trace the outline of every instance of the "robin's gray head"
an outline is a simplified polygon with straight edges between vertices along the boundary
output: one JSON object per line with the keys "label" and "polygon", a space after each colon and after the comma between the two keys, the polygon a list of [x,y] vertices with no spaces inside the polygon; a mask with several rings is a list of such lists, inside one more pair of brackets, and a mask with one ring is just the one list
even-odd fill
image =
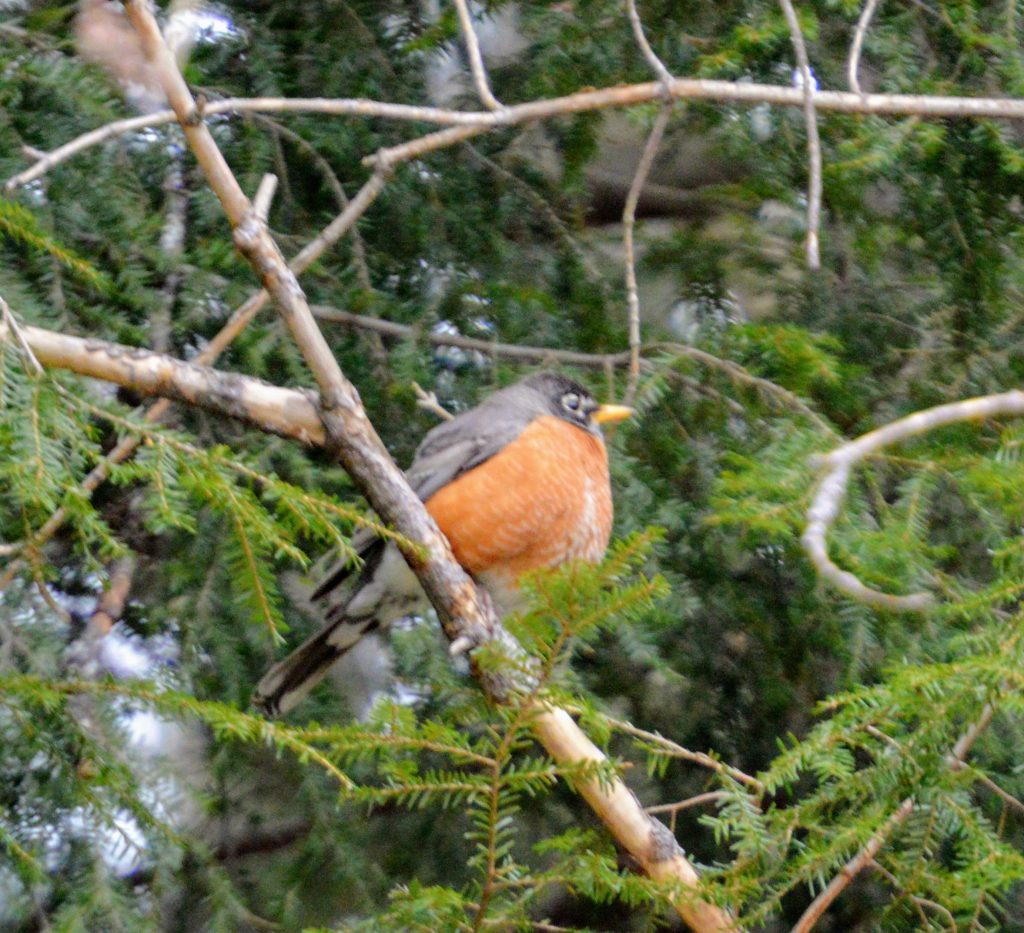
{"label": "robin's gray head", "polygon": [[544,414],[553,415],[592,433],[600,434],[600,424],[617,422],[633,414],[632,409],[617,405],[603,405],[595,400],[589,391],[579,383],[559,373],[545,371],[531,375],[512,387],[512,391],[521,390],[520,398],[523,404],[535,410],[537,415]]}

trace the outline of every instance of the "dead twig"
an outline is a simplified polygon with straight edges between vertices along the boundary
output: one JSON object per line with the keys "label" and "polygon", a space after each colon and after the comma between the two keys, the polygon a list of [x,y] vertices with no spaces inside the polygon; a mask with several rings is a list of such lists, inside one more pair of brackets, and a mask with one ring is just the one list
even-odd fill
{"label": "dead twig", "polygon": [[852,42],[848,63],[848,80],[850,89],[853,93],[862,94],[858,76],[859,65],[864,39],[872,18],[878,6],[879,0],[867,0],[858,21]]}
{"label": "dead twig", "polygon": [[812,271],[820,268],[820,252],[819,235],[822,189],[822,158],[815,100],[814,77],[812,73],[800,24],[791,0],[779,0],[789,27],[801,78],[801,89],[803,93],[809,164],[809,180],[808,185],[806,250],[808,266]]}
{"label": "dead twig", "polygon": [[624,404],[631,405],[636,395],[640,372],[640,309],[635,264],[634,236],[635,214],[639,198],[662,140],[672,109],[672,104],[670,100],[663,106],[656,119],[642,153],[628,193],[623,212],[623,241],[625,257],[625,276],[628,316],[629,365],[627,386],[623,399]]}
{"label": "dead twig", "polygon": [[[424,390],[417,382],[413,382],[412,386],[417,399],[417,406],[433,414],[442,420],[452,420],[455,416],[440,404],[435,393]],[[452,650],[453,655],[459,653]]]}
{"label": "dead twig", "polygon": [[503,110],[503,106],[497,99],[492,92],[484,64],[479,42],[467,0],[454,0],[466,49],[472,76],[477,93],[484,106],[493,111]]}

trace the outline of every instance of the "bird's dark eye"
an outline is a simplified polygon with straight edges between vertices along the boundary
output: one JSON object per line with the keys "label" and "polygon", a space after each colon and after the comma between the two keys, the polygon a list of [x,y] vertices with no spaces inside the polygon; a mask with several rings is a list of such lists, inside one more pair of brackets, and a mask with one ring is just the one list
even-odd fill
{"label": "bird's dark eye", "polygon": [[579,395],[574,392],[568,392],[562,398],[562,404],[565,409],[572,412],[578,412],[581,407],[582,401]]}

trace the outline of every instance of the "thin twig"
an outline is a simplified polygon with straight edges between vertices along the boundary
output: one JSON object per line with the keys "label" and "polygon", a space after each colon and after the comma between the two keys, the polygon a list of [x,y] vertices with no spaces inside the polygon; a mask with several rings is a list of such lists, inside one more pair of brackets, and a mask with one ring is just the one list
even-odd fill
{"label": "thin twig", "polygon": [[640,372],[640,311],[635,264],[634,237],[635,214],[639,198],[662,140],[672,109],[672,102],[668,101],[660,111],[643,150],[623,209],[623,239],[625,258],[625,279],[627,299],[629,357],[628,380],[623,399],[624,404],[631,405],[636,395]]}
{"label": "thin twig", "polygon": [[998,797],[1009,807],[1019,814],[1024,814],[1024,803],[1004,789],[988,776],[978,771],[972,772],[976,780]]}
{"label": "thin twig", "polygon": [[586,271],[596,283],[601,284],[602,275],[585,246],[574,234],[570,226],[558,213],[547,198],[543,196],[526,180],[488,156],[471,143],[466,142],[464,147],[473,159],[503,180],[518,188],[529,201],[532,206],[547,222],[557,237],[573,250]]}
{"label": "thin twig", "polygon": [[986,703],[977,721],[971,725],[968,729],[960,738],[954,747],[951,754],[951,763],[964,761],[983,731],[988,727],[994,717],[995,709],[992,703]]}
{"label": "thin twig", "polygon": [[503,105],[497,99],[492,92],[484,64],[478,38],[472,19],[467,0],[454,0],[467,53],[474,84],[478,95],[481,101],[489,110],[496,111],[503,109]]}
{"label": "thin twig", "polygon": [[311,308],[318,319],[346,326],[375,331],[385,336],[407,340],[420,338],[435,346],[451,346],[482,353],[490,356],[536,362],[553,362],[590,368],[603,368],[608,361],[614,366],[628,365],[629,352],[605,354],[505,343],[483,339],[430,331],[425,333],[418,327],[346,311],[328,306],[315,305]]}
{"label": "thin twig", "polygon": [[635,0],[626,0],[627,12],[636,41],[649,65],[658,76],[662,83],[666,94],[671,95],[672,76],[670,72],[654,51],[647,40],[637,8]]}
{"label": "thin twig", "polygon": [[[338,176],[326,158],[306,139],[280,122],[262,114],[253,113],[249,116],[256,122],[264,124],[277,134],[290,141],[311,160],[324,179],[333,194],[340,210],[345,211],[349,206],[350,200]],[[364,241],[357,226],[353,225],[350,230],[353,262],[360,286],[367,291],[373,290]]]}
{"label": "thin twig", "polygon": [[442,420],[452,420],[455,416],[441,405],[438,400],[435,392],[428,392],[421,387],[417,382],[413,382],[412,386],[417,399],[417,406],[433,414]]}
{"label": "thin twig", "polygon": [[864,40],[870,23],[880,0],[867,0],[858,21],[852,42],[848,63],[848,80],[850,89],[853,93],[862,94],[858,76],[859,64]]}
{"label": "thin twig", "polygon": [[727,791],[709,791],[675,803],[662,804],[646,807],[645,811],[651,815],[665,813],[675,814],[691,808],[724,799],[730,796]]}
{"label": "thin twig", "polygon": [[779,0],[790,29],[791,38],[801,76],[809,161],[809,176],[807,206],[807,225],[806,248],[808,266],[812,271],[820,268],[819,232],[822,189],[822,159],[815,101],[814,81],[800,24],[791,0]]}
{"label": "thin twig", "polygon": [[255,219],[265,225],[268,220],[270,208],[278,183],[278,177],[269,173],[263,176],[252,202],[252,208]]}
{"label": "thin twig", "polygon": [[[0,317],[14,338],[24,358],[29,369],[37,376],[43,374],[43,368],[36,357],[20,326],[3,297],[0,295]],[[4,339],[4,335],[0,332],[0,340]]]}
{"label": "thin twig", "polygon": [[[951,933],[956,933],[958,928],[954,917],[948,909],[934,901],[912,894],[904,888],[896,877],[877,861],[872,860],[868,867],[880,874],[898,893],[907,898],[918,907],[929,909],[941,915],[948,924]],[[923,920],[927,920],[923,914],[919,914]]]}
{"label": "thin twig", "polygon": [[907,818],[914,808],[914,801],[910,798],[906,798],[897,809],[871,837],[861,850],[856,853],[811,903],[793,927],[791,933],[809,933],[828,908],[862,870],[870,864],[893,831]]}
{"label": "thin twig", "polygon": [[925,591],[897,597],[866,586],[855,574],[840,569],[828,555],[827,534],[838,513],[846,493],[852,468],[864,459],[889,446],[954,423],[983,420],[996,417],[1024,415],[1024,391],[1014,390],[1006,393],[978,397],[923,410],[874,430],[818,458],[822,472],[814,496],[806,514],[806,526],[801,539],[804,549],[820,576],[852,599],[874,607],[895,611],[924,611],[934,604],[933,596]]}
{"label": "thin twig", "polygon": [[[542,363],[555,363],[603,370],[610,375],[612,369],[630,365],[630,351],[604,354],[499,342],[446,333],[424,332],[418,327],[315,304],[311,309],[319,319],[347,326],[374,331],[383,335],[405,340],[422,339],[437,346],[452,346],[501,358]],[[722,358],[690,345],[658,342],[640,347],[641,354],[660,354],[669,353],[687,358],[701,365],[721,372],[735,384],[752,388],[762,396],[808,418],[827,436],[835,436],[835,429],[796,395],[775,383],[752,374],[734,361]],[[691,390],[720,400],[738,414],[743,412],[742,406],[730,399],[722,399],[718,393],[693,379],[669,370],[671,377],[679,379]],[[655,371],[656,363],[641,359],[641,371]]]}
{"label": "thin twig", "polygon": [[605,717],[605,721],[614,729],[661,748],[670,756],[694,763],[727,776],[732,779],[749,787],[761,797],[765,792],[765,786],[760,780],[703,752],[693,752],[657,733],[641,729],[626,721]]}

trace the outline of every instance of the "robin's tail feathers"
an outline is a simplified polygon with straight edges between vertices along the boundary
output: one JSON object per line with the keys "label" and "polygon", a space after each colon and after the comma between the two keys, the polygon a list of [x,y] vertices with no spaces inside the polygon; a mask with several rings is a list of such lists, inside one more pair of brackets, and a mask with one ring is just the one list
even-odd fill
{"label": "robin's tail feathers", "polygon": [[272,667],[259,682],[253,695],[252,702],[271,716],[284,715],[297,705],[323,678],[336,661],[363,637],[378,626],[376,620],[358,620],[341,619],[314,635],[284,659]]}

